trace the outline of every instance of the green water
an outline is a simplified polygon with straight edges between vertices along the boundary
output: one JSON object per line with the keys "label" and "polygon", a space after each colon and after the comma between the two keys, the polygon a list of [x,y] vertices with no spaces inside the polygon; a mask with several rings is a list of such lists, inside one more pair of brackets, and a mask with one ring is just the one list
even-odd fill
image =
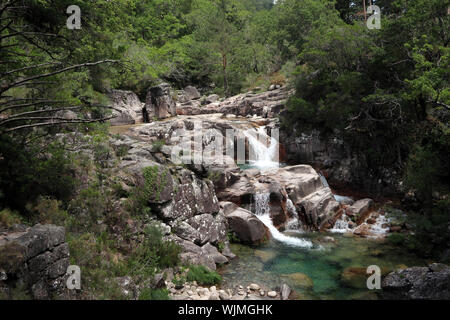
{"label": "green water", "polygon": [[[383,273],[407,266],[417,266],[426,265],[427,261],[421,259],[383,241],[351,237],[346,237],[340,234],[309,233],[293,235],[311,240],[319,249],[307,249],[289,246],[275,240],[256,248],[252,248],[242,245],[232,244],[231,249],[238,257],[220,270],[224,280],[222,287],[229,288],[234,288],[239,285],[246,286],[251,283],[257,283],[269,289],[275,289],[285,283],[297,292],[299,299],[377,299],[377,293],[373,290],[368,290],[366,286],[366,280],[368,276],[365,272],[368,265],[376,265],[380,267]],[[323,236],[330,236],[336,239],[334,243],[323,242]]]}

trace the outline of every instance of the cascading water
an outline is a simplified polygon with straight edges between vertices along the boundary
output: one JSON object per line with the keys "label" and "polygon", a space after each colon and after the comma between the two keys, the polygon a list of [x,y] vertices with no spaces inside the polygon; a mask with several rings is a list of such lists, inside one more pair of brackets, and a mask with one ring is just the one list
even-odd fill
{"label": "cascading water", "polygon": [[298,215],[296,208],[292,201],[288,198],[286,202],[287,208],[287,209],[291,214],[294,217],[286,223],[286,230],[293,231],[302,231],[303,227]]}
{"label": "cascading water", "polygon": [[249,129],[244,131],[243,133],[248,139],[250,151],[250,159],[249,163],[253,166],[262,169],[279,167],[278,156],[278,149],[279,145],[277,139],[273,137],[268,136],[265,131],[265,127],[259,127],[256,129]]}
{"label": "cascading water", "polygon": [[268,193],[256,193],[255,196],[255,215],[264,223],[271,233],[273,238],[288,245],[305,248],[313,248],[313,243],[307,240],[288,236],[282,233],[273,225],[272,220],[270,216],[270,204],[269,206],[270,194]]}
{"label": "cascading water", "polygon": [[[370,224],[363,222],[362,225],[367,225],[370,231],[370,237],[375,238],[382,236],[388,233],[389,227],[382,227],[389,225],[390,219],[389,219],[383,215],[379,215],[376,219],[374,223]],[[350,218],[346,214],[342,214],[340,218],[336,220],[336,221],[332,229],[329,230],[330,232],[335,233],[353,233],[356,229],[355,227],[351,228],[349,226]],[[335,200],[342,204],[353,202],[353,199],[349,197],[337,195],[334,195]],[[325,177],[320,173],[319,174],[322,183],[324,187],[329,187],[328,183]]]}

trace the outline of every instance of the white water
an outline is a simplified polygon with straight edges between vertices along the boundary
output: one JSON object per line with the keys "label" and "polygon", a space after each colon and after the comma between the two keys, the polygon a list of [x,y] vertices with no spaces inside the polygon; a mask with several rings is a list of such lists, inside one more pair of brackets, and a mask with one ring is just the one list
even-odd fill
{"label": "white water", "polygon": [[288,245],[305,248],[312,248],[313,246],[312,242],[307,240],[295,237],[291,237],[284,234],[279,231],[273,224],[272,220],[270,216],[270,204],[269,206],[270,194],[268,193],[260,193],[255,195],[255,215],[266,225],[274,239],[275,239]]}
{"label": "white water", "polygon": [[258,168],[264,169],[269,168],[279,167],[278,154],[278,149],[279,145],[277,140],[273,137],[270,137],[266,134],[265,127],[259,127],[256,129],[249,129],[244,131],[243,133],[248,139],[250,151],[250,158],[249,163]]}
{"label": "white water", "polygon": [[353,230],[349,228],[348,227],[349,218],[348,218],[346,214],[342,214],[340,218],[336,220],[335,224],[331,230],[330,228],[330,232],[335,233],[340,233],[353,232]]}
{"label": "white water", "polygon": [[292,219],[287,222],[286,226],[286,230],[293,231],[291,230],[298,231],[302,231],[303,229],[302,223],[299,219],[297,211],[292,201],[288,198],[286,202],[287,206],[287,210],[290,212],[293,217]]}

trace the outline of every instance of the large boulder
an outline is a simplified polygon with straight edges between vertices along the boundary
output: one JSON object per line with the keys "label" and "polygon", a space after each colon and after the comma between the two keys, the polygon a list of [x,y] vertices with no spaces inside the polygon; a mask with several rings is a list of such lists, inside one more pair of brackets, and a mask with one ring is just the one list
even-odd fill
{"label": "large boulder", "polygon": [[144,118],[143,109],[145,104],[141,102],[136,94],[130,91],[118,90],[112,90],[108,95],[111,100],[113,109],[113,113],[116,117],[110,120],[111,125],[124,125],[131,124],[140,123],[144,122]]}
{"label": "large boulder", "polygon": [[218,192],[218,198],[222,201],[227,201],[232,202],[239,206],[252,211],[256,211],[255,204],[255,194],[269,194],[269,199],[270,215],[275,226],[279,228],[283,227],[292,218],[297,215],[301,222],[307,227],[313,230],[318,230],[322,224],[330,219],[339,208],[339,203],[335,200],[330,188],[323,185],[317,172],[310,165],[297,165],[288,167],[268,169],[263,171],[259,170],[247,170],[238,177],[233,179],[235,182]]}
{"label": "large boulder", "polygon": [[351,206],[346,209],[346,214],[351,217],[354,217],[358,224],[359,224],[364,220],[366,216],[373,207],[374,205],[373,199],[366,198],[357,201]]}
{"label": "large boulder", "polygon": [[172,116],[176,116],[176,105],[174,100],[172,99],[170,85],[166,83],[163,83],[149,89],[148,88],[145,106],[146,121],[148,122],[154,119],[163,119],[168,118]]}
{"label": "large boulder", "polygon": [[200,214],[215,214],[219,212],[219,204],[214,190],[214,186],[212,182],[208,180],[202,180],[196,177],[191,171],[183,170],[181,174],[182,176],[179,182],[174,185],[173,199],[174,200],[160,207],[158,211],[160,216],[163,220],[174,220],[178,219],[185,220]]}
{"label": "large boulder", "polygon": [[195,87],[191,86],[187,86],[184,90],[185,96],[186,96],[188,100],[192,100],[199,99],[201,96],[197,89]]}
{"label": "large boulder", "polygon": [[237,237],[244,243],[257,244],[265,241],[270,233],[264,224],[253,214],[249,211],[239,207],[233,203],[229,202],[220,202],[220,206],[227,220],[230,230],[234,232]]}
{"label": "large boulder", "polygon": [[68,245],[65,241],[65,228],[52,225],[42,225],[38,224],[33,227],[24,229],[18,232],[13,231],[0,235],[0,274],[3,275],[0,279],[0,290],[4,290],[8,296],[8,291],[17,284],[23,284],[34,299],[49,299],[55,296],[63,297],[66,292],[65,283],[66,270],[69,265],[69,249]]}
{"label": "large boulder", "polygon": [[450,300],[450,267],[444,264],[433,263],[427,267],[413,267],[395,271],[387,275],[382,282],[382,297],[385,299],[403,299],[428,300],[441,299]]}
{"label": "large boulder", "polygon": [[172,239],[182,248],[182,252],[180,256],[181,261],[186,264],[202,265],[211,269],[212,270],[216,270],[216,264],[220,264],[227,263],[228,259],[218,251],[215,247],[208,243],[202,246],[202,247],[197,245],[190,241],[181,238],[175,235],[172,235]]}

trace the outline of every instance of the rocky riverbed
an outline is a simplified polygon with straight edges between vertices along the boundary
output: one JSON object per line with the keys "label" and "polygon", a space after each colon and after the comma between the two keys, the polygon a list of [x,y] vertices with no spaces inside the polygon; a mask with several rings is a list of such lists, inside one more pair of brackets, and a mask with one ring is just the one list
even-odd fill
{"label": "rocky riverbed", "polygon": [[[366,268],[372,264],[379,265],[386,273],[406,266],[427,264],[382,243],[388,232],[407,232],[407,226],[370,198],[360,199],[334,193],[324,176],[300,158],[293,165],[286,165],[286,160],[292,162],[292,140],[283,133],[275,139],[279,126],[278,116],[283,110],[285,101],[291,92],[287,87],[272,87],[270,91],[260,93],[250,92],[225,99],[214,96],[202,97],[195,88],[190,87],[175,93],[166,83],[149,89],[145,103],[130,91],[111,91],[111,99],[117,116],[108,142],[119,156],[109,160],[112,173],[123,190],[130,190],[144,180],[143,168],[152,168],[152,181],[155,192],[146,199],[154,214],[148,223],[159,227],[166,240],[175,242],[181,247],[180,260],[187,265],[201,265],[221,273],[224,280],[220,286],[201,286],[193,282],[177,284],[173,281],[173,270],[157,281],[157,287],[166,287],[173,299],[201,300],[278,299],[342,299],[373,298],[379,297],[365,288]],[[136,241],[142,241],[144,226],[134,221],[127,221],[126,229]],[[131,287],[129,279],[122,279],[119,283],[131,298],[136,298],[139,287]],[[18,241],[11,231],[6,231],[0,240],[0,249]],[[33,254],[38,257],[53,256],[54,244]],[[239,163],[239,152],[233,148],[238,141],[242,142],[244,163]],[[38,269],[53,270],[52,264],[64,260],[51,259]],[[59,272],[55,277],[43,278],[45,286],[62,276]],[[21,271],[30,263],[31,256],[19,263]],[[48,290],[41,294],[33,281],[37,298],[45,298]],[[89,141],[79,149],[89,154]],[[127,199],[120,199],[116,205],[121,206]],[[186,141],[193,142],[187,148],[182,144]],[[22,277],[23,271],[18,272],[14,277]],[[119,234],[122,227],[114,227]],[[197,155],[202,161],[195,161]]]}

